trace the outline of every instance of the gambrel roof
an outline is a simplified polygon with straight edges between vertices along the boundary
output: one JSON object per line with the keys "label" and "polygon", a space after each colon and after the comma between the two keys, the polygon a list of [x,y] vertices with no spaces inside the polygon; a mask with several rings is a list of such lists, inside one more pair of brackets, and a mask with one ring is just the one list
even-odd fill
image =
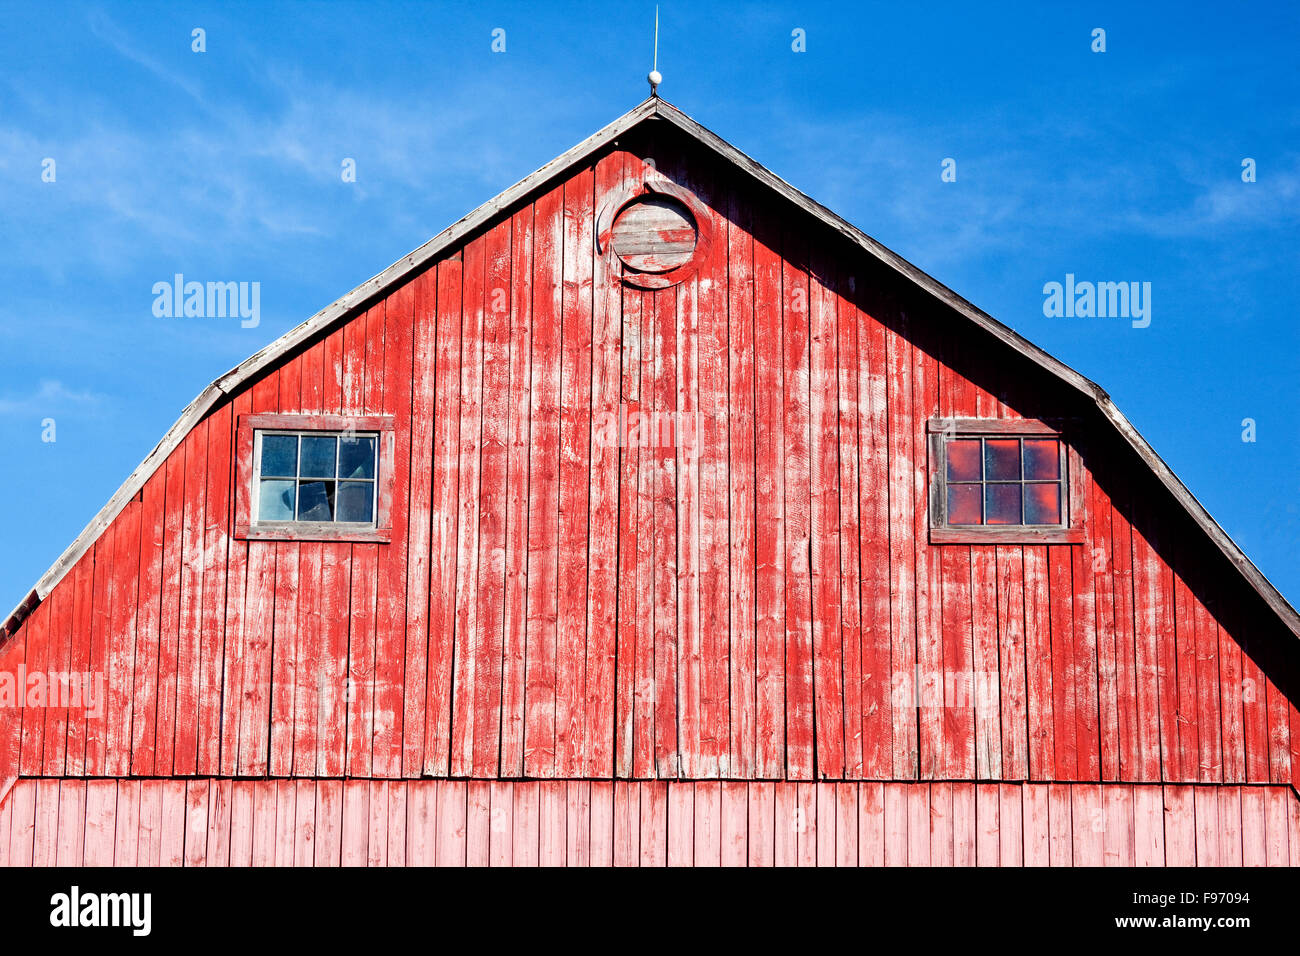
{"label": "gambrel roof", "polygon": [[1024,357],[1092,401],[1128,445],[1247,582],[1295,635],[1300,636],[1300,616],[1214,519],[1112,402],[1104,389],[1027,340],[892,251],[789,184],[664,100],[652,96],[579,144],[488,201],[374,277],[366,281],[211,383],[194,399],[160,441],[6,620],[2,634],[13,633],[26,615],[43,600],[97,539],[196,423],[225,397],[237,392],[256,375],[319,334],[352,316],[361,306],[424,269],[431,261],[540,186],[562,175],[632,129],[650,120],[664,120],[726,161],[744,175],[798,207]]}

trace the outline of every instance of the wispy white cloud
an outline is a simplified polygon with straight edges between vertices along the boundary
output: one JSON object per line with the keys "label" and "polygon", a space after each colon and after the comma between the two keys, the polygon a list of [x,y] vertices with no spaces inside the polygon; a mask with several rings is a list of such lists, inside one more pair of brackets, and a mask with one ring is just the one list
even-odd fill
{"label": "wispy white cloud", "polygon": [[72,409],[85,413],[94,414],[103,411],[108,400],[106,396],[92,391],[70,389],[59,380],[42,378],[35,389],[24,394],[0,395],[0,417],[12,418],[53,415]]}

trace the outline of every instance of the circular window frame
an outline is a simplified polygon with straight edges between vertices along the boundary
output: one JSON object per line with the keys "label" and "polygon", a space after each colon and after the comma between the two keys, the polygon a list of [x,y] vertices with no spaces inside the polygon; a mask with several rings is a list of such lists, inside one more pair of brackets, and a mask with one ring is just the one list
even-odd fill
{"label": "circular window frame", "polygon": [[[707,256],[711,241],[711,222],[709,210],[693,193],[673,183],[648,179],[637,185],[619,192],[606,202],[597,219],[596,241],[598,249],[606,258],[611,268],[625,284],[644,289],[665,289],[680,283],[698,270],[699,265]],[[648,197],[657,195],[676,200],[685,206],[694,221],[697,242],[688,259],[677,267],[661,272],[642,272],[629,265],[615,252],[612,241],[613,226],[620,214],[630,206]]]}

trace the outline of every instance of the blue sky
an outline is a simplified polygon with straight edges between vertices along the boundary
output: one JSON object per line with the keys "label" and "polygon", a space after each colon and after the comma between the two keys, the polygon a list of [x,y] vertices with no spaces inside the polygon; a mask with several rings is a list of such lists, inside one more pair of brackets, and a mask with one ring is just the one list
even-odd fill
{"label": "blue sky", "polygon": [[[19,600],[208,382],[472,209],[636,104],[647,94],[653,3],[0,4],[0,284],[0,432],[10,465],[0,473],[0,614]],[[660,64],[665,98],[932,275],[1100,384],[1291,603],[1300,603],[1300,454],[1293,424],[1300,364],[1295,303],[1300,296],[1300,6],[1293,4],[718,4],[662,2]],[[191,278],[261,282],[261,321],[154,318],[152,285],[180,272]],[[1045,318],[1043,283],[1077,278],[1152,283],[1152,325],[1141,330],[1120,319]],[[1257,183],[1241,182],[1242,158],[1257,160]],[[957,160],[957,182],[940,182],[940,162]],[[340,181],[343,158],[356,159],[357,182]],[[1243,418],[1257,421],[1257,442],[1241,441]],[[193,28],[205,29],[207,52],[191,52]],[[42,442],[42,418],[56,419],[56,442]],[[506,30],[506,53],[491,52],[491,32]],[[1096,27],[1106,29],[1106,53],[1090,51]],[[44,158],[55,159],[56,182],[41,182]],[[791,51],[793,29],[806,31],[806,52]]]}

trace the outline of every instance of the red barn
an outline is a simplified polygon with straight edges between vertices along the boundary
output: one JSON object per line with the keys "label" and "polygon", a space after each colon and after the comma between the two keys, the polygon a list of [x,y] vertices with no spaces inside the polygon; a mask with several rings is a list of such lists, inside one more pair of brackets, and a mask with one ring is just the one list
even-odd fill
{"label": "red barn", "polygon": [[662,101],[652,97],[209,385],[5,623],[0,661],[0,864],[55,864],[1245,864],[1300,863],[1300,619],[1109,401],[1107,394]]}

